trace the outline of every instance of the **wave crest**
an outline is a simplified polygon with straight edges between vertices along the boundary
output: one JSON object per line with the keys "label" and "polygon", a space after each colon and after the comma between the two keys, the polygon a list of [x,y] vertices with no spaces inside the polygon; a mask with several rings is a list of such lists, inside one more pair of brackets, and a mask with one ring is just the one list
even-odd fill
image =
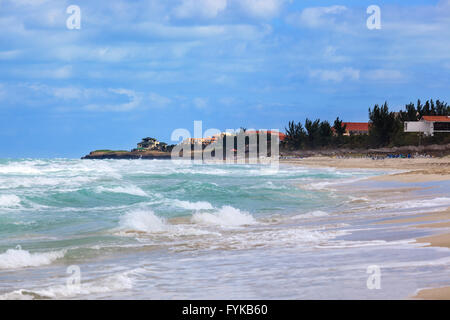
{"label": "wave crest", "polygon": [[34,267],[51,264],[52,262],[56,260],[64,257],[65,253],[64,251],[51,252],[39,253],[31,253],[25,250],[19,249],[9,249],[4,253],[0,255],[0,269],[8,269],[30,267]]}
{"label": "wave crest", "polygon": [[250,225],[256,223],[256,221],[253,216],[246,212],[241,212],[240,210],[230,206],[224,206],[218,211],[214,213],[206,213],[208,212],[200,213],[195,213],[192,218],[193,223],[231,227]]}
{"label": "wave crest", "polygon": [[0,207],[16,207],[20,205],[21,200],[18,196],[14,195],[0,195]]}
{"label": "wave crest", "polygon": [[120,226],[122,230],[131,231],[135,231],[148,233],[157,232],[164,232],[167,228],[166,220],[162,218],[155,215],[153,211],[149,210],[137,210],[135,211],[131,211],[121,217],[120,222]]}

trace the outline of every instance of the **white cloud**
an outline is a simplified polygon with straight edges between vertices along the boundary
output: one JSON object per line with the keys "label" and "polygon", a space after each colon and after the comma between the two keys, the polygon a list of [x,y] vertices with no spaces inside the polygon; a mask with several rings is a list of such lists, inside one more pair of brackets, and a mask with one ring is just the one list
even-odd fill
{"label": "white cloud", "polygon": [[344,6],[338,5],[327,7],[315,7],[305,8],[302,12],[298,13],[293,13],[287,17],[287,22],[294,25],[301,26],[305,26],[311,28],[316,28],[334,24],[335,20],[334,16],[338,15],[348,10],[348,8]]}
{"label": "white cloud", "polygon": [[72,73],[72,66],[68,65],[69,66],[64,66],[56,69],[47,71],[46,74],[50,77],[58,79],[63,79],[71,77]]}
{"label": "white cloud", "polygon": [[5,95],[6,97],[6,92],[4,88],[4,85],[0,83],[0,99],[2,99]]}
{"label": "white cloud", "polygon": [[64,87],[60,88],[54,88],[52,89],[54,97],[66,100],[73,99],[79,99],[83,94],[82,90],[78,88],[74,87]]}
{"label": "white cloud", "polygon": [[12,71],[12,74],[19,76],[23,78],[40,78],[45,79],[49,78],[54,79],[67,79],[72,77],[72,65],[67,65],[59,67],[48,66],[44,65],[36,65],[36,66],[24,68],[18,68]]}
{"label": "white cloud", "polygon": [[323,56],[323,58],[327,61],[335,63],[341,63],[349,60],[349,58],[341,55],[337,54],[337,48],[333,46],[327,46],[324,51]]}
{"label": "white cloud", "polygon": [[277,15],[281,9],[282,5],[287,1],[285,0],[237,0],[243,10],[249,15],[261,18],[270,18]]}
{"label": "white cloud", "polygon": [[0,60],[8,60],[16,58],[21,54],[21,51],[19,50],[10,50],[6,51],[0,51]]}
{"label": "white cloud", "polygon": [[219,99],[219,103],[225,106],[230,106],[237,105],[239,102],[240,101],[233,97],[223,97]]}
{"label": "white cloud", "polygon": [[11,0],[10,1],[6,1],[4,2],[9,2],[15,5],[20,6],[28,6],[26,7],[35,6],[40,6],[44,4],[49,2],[49,0]]}
{"label": "white cloud", "polygon": [[402,72],[398,70],[388,69],[377,69],[375,70],[367,71],[366,76],[369,80],[378,81],[396,82],[407,79],[406,78],[406,77]]}
{"label": "white cloud", "polygon": [[153,92],[152,92],[148,95],[148,99],[150,102],[150,107],[164,107],[168,105],[172,102],[172,100],[166,97],[165,97]]}
{"label": "white cloud", "polygon": [[113,89],[109,88],[108,91],[115,94],[127,96],[128,100],[129,101],[121,104],[88,104],[83,108],[89,111],[112,111],[119,112],[130,111],[137,108],[140,104],[142,100],[141,95],[132,90],[125,89],[121,88],[117,89]]}
{"label": "white cloud", "polygon": [[227,6],[227,0],[182,0],[182,2],[179,6],[174,9],[174,13],[176,17],[181,18],[201,17],[206,18],[213,18],[217,16],[221,12],[225,10]]}
{"label": "white cloud", "polygon": [[313,78],[318,79],[322,81],[341,82],[346,79],[353,80],[358,80],[360,77],[360,70],[352,68],[346,67],[348,68],[343,68],[339,70],[330,70],[322,69],[314,70],[310,71],[310,77]]}
{"label": "white cloud", "polygon": [[206,108],[208,104],[208,100],[204,98],[200,98],[198,97],[193,100],[193,102],[195,107],[199,109],[204,109]]}

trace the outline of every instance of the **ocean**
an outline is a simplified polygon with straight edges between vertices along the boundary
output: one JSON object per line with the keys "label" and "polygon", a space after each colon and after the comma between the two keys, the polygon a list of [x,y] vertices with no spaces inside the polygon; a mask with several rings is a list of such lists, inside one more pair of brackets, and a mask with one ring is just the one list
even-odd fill
{"label": "ocean", "polygon": [[420,185],[432,191],[420,192],[413,190],[396,193],[371,193],[367,191],[402,187],[397,184],[366,182],[366,178],[387,173],[382,170],[315,169],[281,164],[278,169],[263,165],[197,164],[181,161],[155,160],[2,159],[0,163],[0,299],[381,299],[404,299],[420,288],[438,286],[450,279],[450,257],[447,249],[426,247],[415,242],[416,237],[431,234],[430,230],[377,223],[389,218],[444,208],[450,206],[449,183]]}

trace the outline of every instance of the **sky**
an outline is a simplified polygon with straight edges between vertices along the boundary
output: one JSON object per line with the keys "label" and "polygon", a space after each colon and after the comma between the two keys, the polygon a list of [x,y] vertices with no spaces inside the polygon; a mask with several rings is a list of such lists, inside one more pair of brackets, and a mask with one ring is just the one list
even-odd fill
{"label": "sky", "polygon": [[[368,121],[368,108],[387,101],[393,111],[412,101],[438,99],[450,102],[450,0],[390,0],[348,0],[108,0],[0,0],[0,158],[78,158],[96,149],[131,149],[144,137],[150,136],[169,143],[174,129],[184,128],[193,133],[193,121],[201,120],[204,130],[215,128],[220,130],[244,128],[284,130],[289,120],[302,121],[306,118],[333,121],[338,116],[345,121]],[[367,7],[377,4],[381,13],[381,29],[369,29]],[[73,4],[80,8],[80,28],[67,28],[73,12],[67,10]]]}

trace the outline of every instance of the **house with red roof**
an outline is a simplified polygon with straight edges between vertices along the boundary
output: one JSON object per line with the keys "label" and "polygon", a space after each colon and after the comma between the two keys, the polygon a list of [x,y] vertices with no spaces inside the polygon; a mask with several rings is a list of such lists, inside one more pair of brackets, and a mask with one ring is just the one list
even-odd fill
{"label": "house with red roof", "polygon": [[284,141],[286,137],[287,136],[283,133],[282,132],[269,130],[265,131],[266,130],[250,131],[248,130],[244,133],[249,134],[263,134],[274,135],[278,135],[279,137],[279,141]]}
{"label": "house with red roof", "polygon": [[346,130],[347,131],[343,134],[346,136],[355,135],[359,135],[368,134],[369,132],[369,123],[365,122],[343,122],[342,125],[345,126]]}
{"label": "house with red roof", "polygon": [[404,122],[404,132],[415,132],[422,133],[428,136],[433,136],[437,132],[445,132],[450,133],[450,116],[424,116],[418,121],[408,121]]}

